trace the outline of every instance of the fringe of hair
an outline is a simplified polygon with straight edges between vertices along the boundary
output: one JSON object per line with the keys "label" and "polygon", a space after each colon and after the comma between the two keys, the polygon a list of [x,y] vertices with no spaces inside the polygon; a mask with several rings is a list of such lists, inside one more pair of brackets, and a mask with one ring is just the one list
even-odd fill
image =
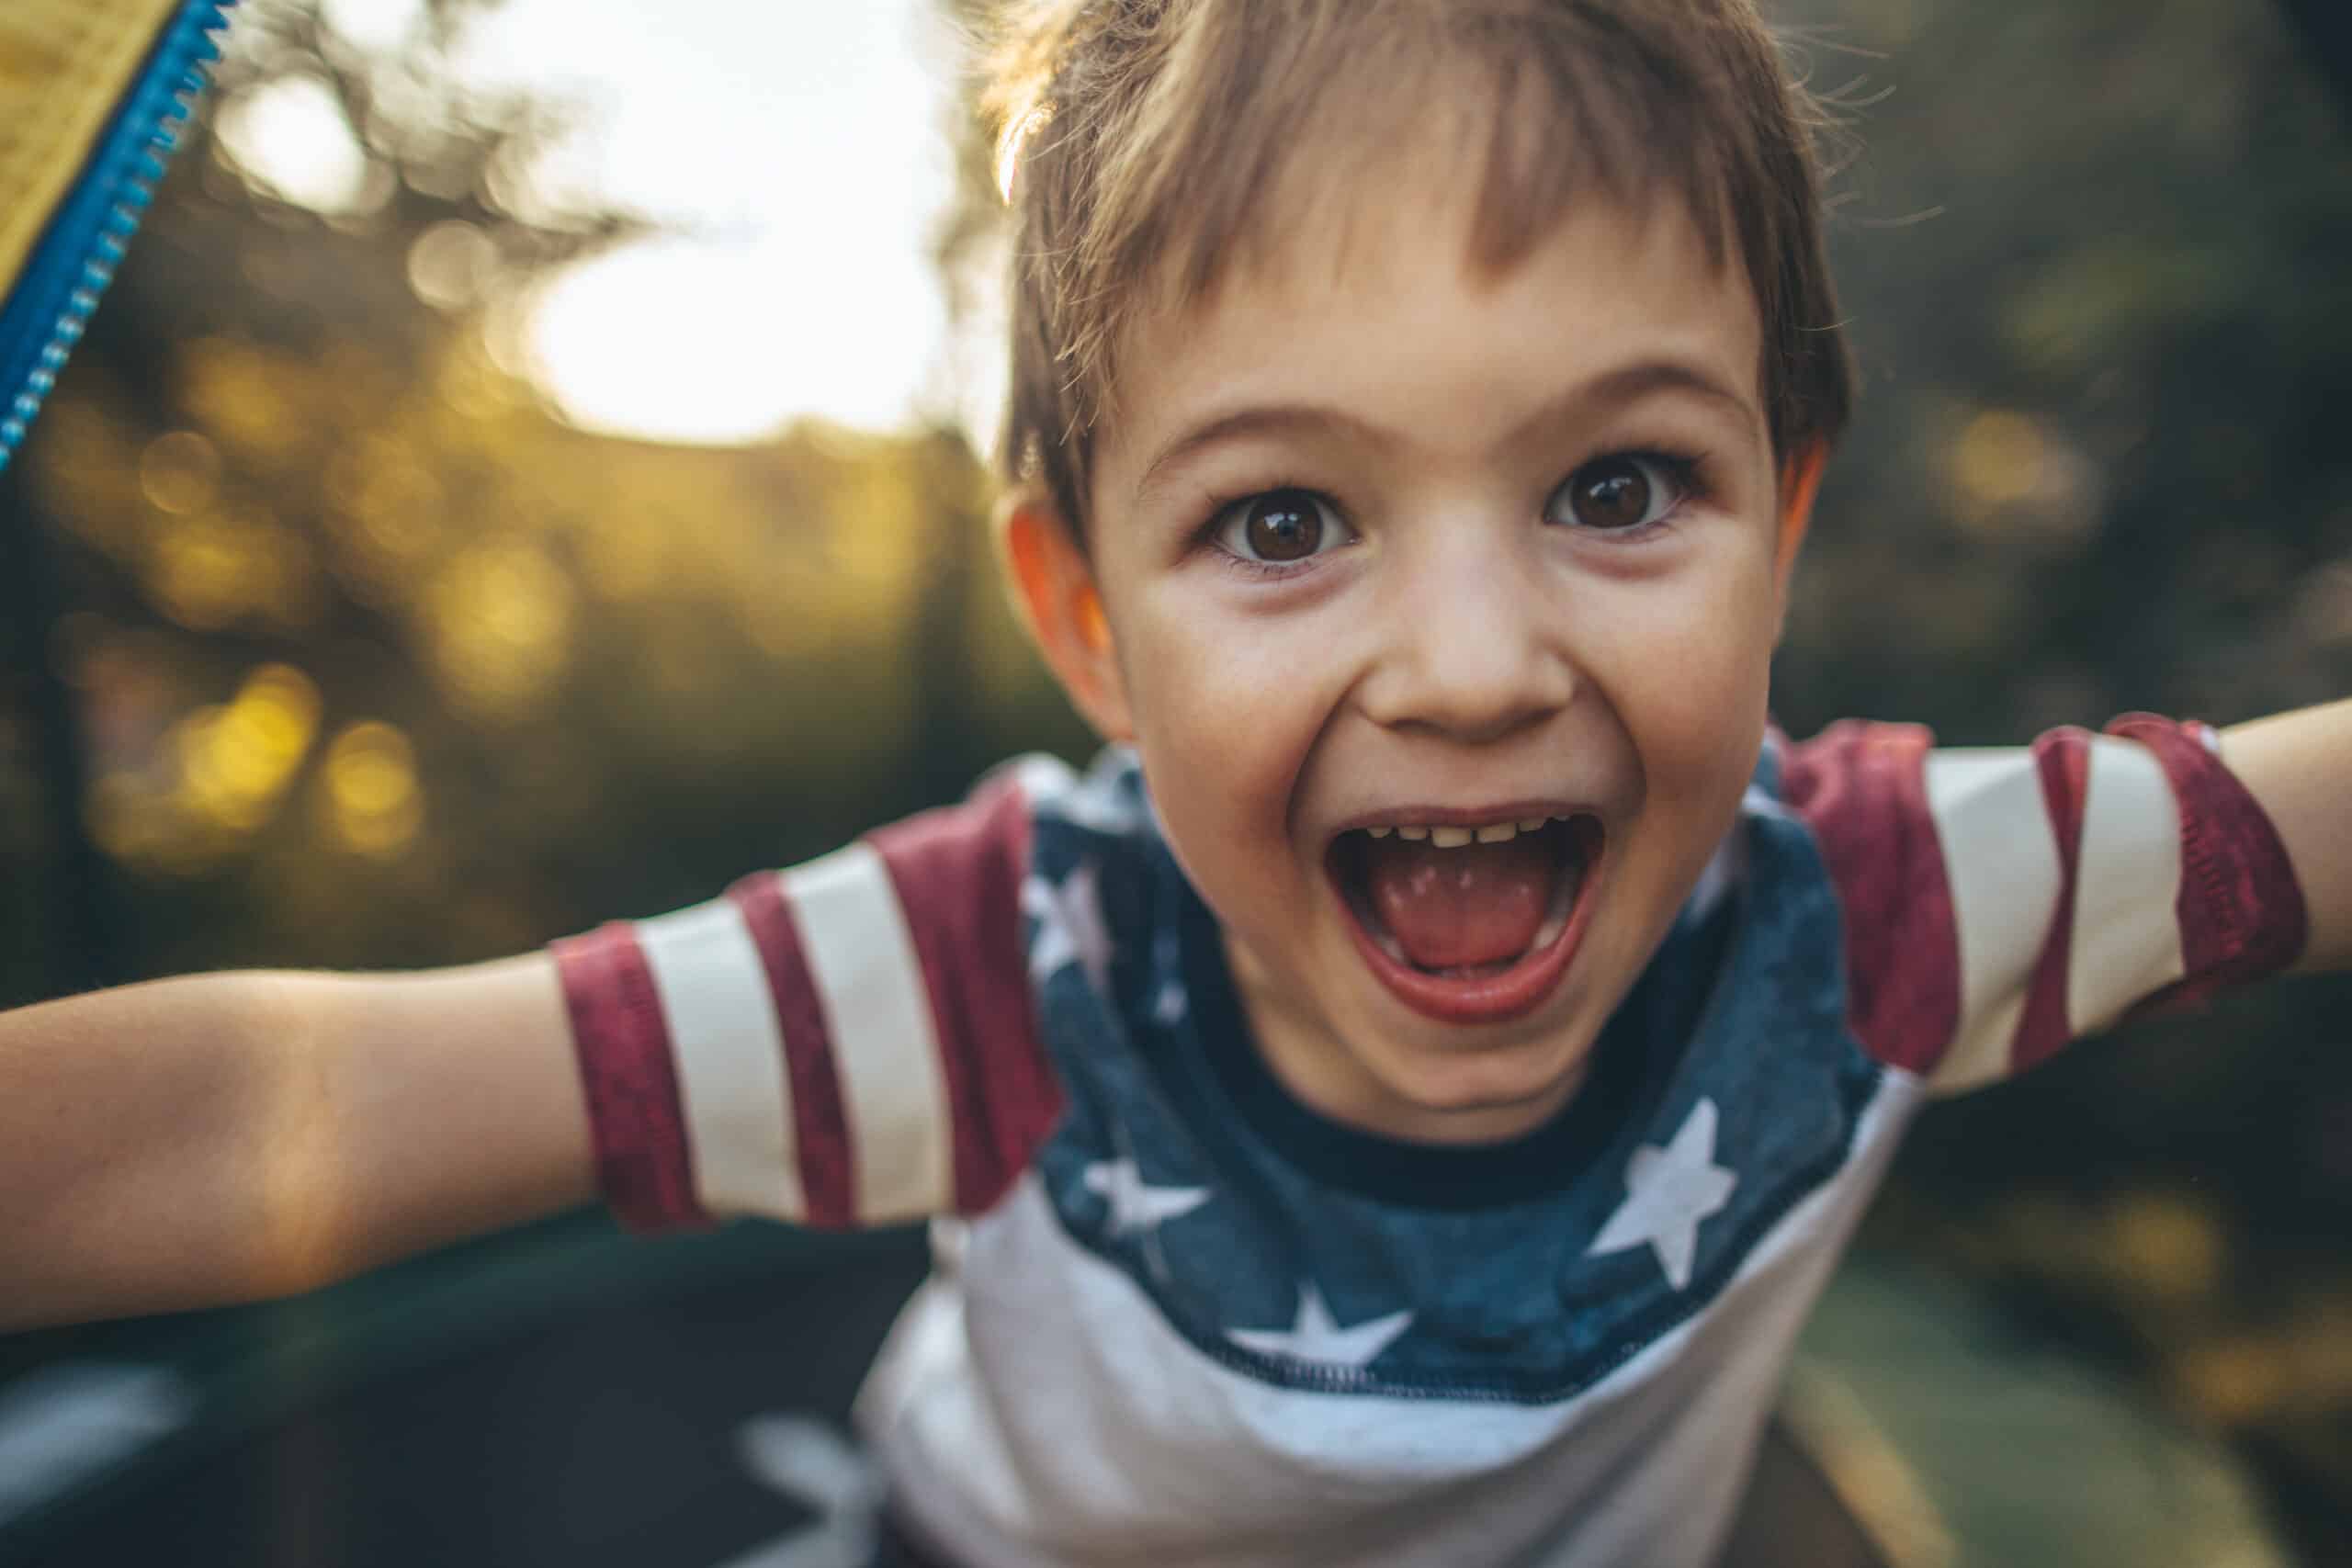
{"label": "fringe of hair", "polygon": [[1000,462],[1013,482],[1041,483],[1082,541],[1094,432],[1114,412],[1119,351],[1135,319],[1150,305],[1192,306],[1208,299],[1238,264],[1264,254],[1272,227],[1256,221],[1305,155],[1341,164],[1314,170],[1326,187],[1406,138],[1453,133],[1480,171],[1469,243],[1473,265],[1499,273],[1532,253],[1587,192],[1634,204],[1668,191],[1687,207],[1715,265],[1736,258],[1764,324],[1759,381],[1775,450],[1784,456],[1839,434],[1849,413],[1853,380],[1822,241],[1818,137],[1835,122],[1790,71],[1751,0],[1008,0],[996,8],[978,101],[998,139],[997,170],[1012,220],[1011,385]]}

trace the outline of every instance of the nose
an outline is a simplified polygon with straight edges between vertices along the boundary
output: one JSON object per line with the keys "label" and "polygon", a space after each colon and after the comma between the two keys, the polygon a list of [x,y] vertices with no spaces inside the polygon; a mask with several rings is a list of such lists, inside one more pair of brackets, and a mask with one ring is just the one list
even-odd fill
{"label": "nose", "polygon": [[1569,705],[1578,680],[1568,641],[1568,618],[1557,599],[1558,585],[1532,563],[1479,549],[1438,549],[1398,560],[1383,617],[1380,657],[1358,690],[1363,708],[1374,721],[1399,730],[1435,734],[1468,743],[1493,741],[1540,722]]}

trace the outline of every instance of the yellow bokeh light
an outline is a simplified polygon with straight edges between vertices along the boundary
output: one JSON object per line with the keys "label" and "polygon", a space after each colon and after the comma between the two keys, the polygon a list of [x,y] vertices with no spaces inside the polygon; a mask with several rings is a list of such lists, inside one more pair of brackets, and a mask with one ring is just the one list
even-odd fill
{"label": "yellow bokeh light", "polygon": [[1954,479],[1969,495],[1987,507],[2015,503],[2034,494],[2043,484],[2051,448],[2039,425],[2030,417],[2014,412],[1995,410],[1978,414],[1964,427],[1953,451],[1951,464]]}
{"label": "yellow bokeh light", "polygon": [[182,804],[188,812],[233,833],[250,833],[270,818],[308,750],[316,729],[321,704],[315,685],[299,670],[285,664],[267,664],[254,670],[228,705],[197,710],[176,726],[175,739],[181,765]]}
{"label": "yellow bokeh light", "polygon": [[276,362],[267,352],[244,343],[217,337],[198,340],[184,351],[181,368],[184,401],[222,442],[252,456],[267,458],[282,457],[299,444],[306,425],[287,389],[301,375],[299,361]]}
{"label": "yellow bokeh light", "polygon": [[213,514],[170,519],[150,536],[144,582],[164,614],[181,625],[198,631],[219,630],[256,604],[255,589],[264,590],[260,604],[267,604],[277,580],[270,557],[270,531],[251,519]]}
{"label": "yellow bokeh light", "polygon": [[541,695],[560,673],[569,657],[573,611],[571,581],[542,550],[526,539],[513,538],[481,544],[457,556],[434,584],[425,604],[424,629],[436,672],[454,699],[481,716],[503,717]]}
{"label": "yellow bokeh light", "polygon": [[2277,1348],[2253,1339],[2234,1339],[2199,1347],[2179,1359],[2175,1372],[2177,1382],[2194,1406],[2209,1419],[2226,1425],[2243,1425],[2258,1419],[2279,1404],[2292,1389],[2297,1369]]}
{"label": "yellow bokeh light", "polygon": [[346,525],[345,536],[356,547],[371,571],[396,572],[434,554],[443,539],[446,502],[440,482],[403,442],[372,436],[337,456],[328,468],[328,501]]}
{"label": "yellow bokeh light", "polygon": [[322,773],[320,800],[326,826],[340,841],[355,852],[379,859],[395,856],[413,840],[422,826],[424,805],[412,744],[400,728],[380,721],[361,721],[345,728],[328,747]]}
{"label": "yellow bokeh light", "polygon": [[218,450],[207,437],[192,430],[177,430],[157,437],[147,445],[140,458],[140,482],[147,501],[160,512],[175,514],[194,513],[210,506],[217,493],[221,467]]}
{"label": "yellow bokeh light", "polygon": [[2209,1295],[2220,1286],[2227,1261],[2220,1223],[2205,1206],[2186,1198],[2154,1192],[2137,1192],[2119,1201],[2111,1211],[2111,1238],[2118,1260],[2129,1276],[2154,1297],[2169,1302],[2195,1301]]}

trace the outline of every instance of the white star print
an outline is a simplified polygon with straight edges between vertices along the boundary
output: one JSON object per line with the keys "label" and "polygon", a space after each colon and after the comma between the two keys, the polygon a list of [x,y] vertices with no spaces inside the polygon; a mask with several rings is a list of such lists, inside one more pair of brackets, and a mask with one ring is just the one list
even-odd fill
{"label": "white star print", "polygon": [[1297,1317],[1290,1329],[1229,1329],[1227,1337],[1239,1346],[1264,1355],[1314,1364],[1362,1370],[1409,1327],[1415,1314],[1406,1309],[1342,1328],[1336,1324],[1314,1283],[1302,1282]]}
{"label": "white star print", "polygon": [[721,1568],[856,1568],[874,1560],[883,1485],[871,1461],[824,1424],[801,1416],[771,1413],[744,1422],[736,1432],[738,1455],[753,1478],[775,1493],[799,1503],[817,1517],[726,1562]]}
{"label": "white star print", "polygon": [[1038,758],[1024,766],[1021,777],[1029,798],[1039,803],[1040,811],[1079,828],[1109,837],[1132,831],[1140,815],[1139,803],[1122,790],[1118,778],[1080,777],[1057,760]]}
{"label": "white star print", "polygon": [[1056,804],[1064,818],[1075,826],[1105,835],[1116,835],[1132,829],[1138,815],[1134,807],[1110,790],[1098,785],[1082,785],[1063,795]]}
{"label": "white star print", "polygon": [[1738,1179],[1733,1171],[1712,1162],[1719,1112],[1712,1099],[1702,1097],[1666,1148],[1644,1144],[1629,1158],[1626,1178],[1628,1194],[1588,1249],[1591,1257],[1645,1244],[1652,1247],[1668,1281],[1678,1291],[1688,1285],[1695,1258],[1697,1232],[1702,1220],[1724,1209]]}
{"label": "white star print", "polygon": [[1758,785],[1751,784],[1744,792],[1741,806],[1743,814],[1792,820],[1792,815],[1787,807]]}
{"label": "white star print", "polygon": [[1114,1235],[1156,1228],[1165,1221],[1185,1214],[1208,1201],[1212,1193],[1205,1188],[1154,1187],[1145,1183],[1136,1161],[1132,1157],[1091,1163],[1081,1174],[1085,1187],[1108,1200]]}
{"label": "white star print", "polygon": [[1108,995],[1108,969],[1113,945],[1101,916],[1095,864],[1090,861],[1076,867],[1057,886],[1034,874],[1022,884],[1021,909],[1039,921],[1040,927],[1030,960],[1031,976],[1039,983],[1072,962],[1080,964],[1097,994]]}

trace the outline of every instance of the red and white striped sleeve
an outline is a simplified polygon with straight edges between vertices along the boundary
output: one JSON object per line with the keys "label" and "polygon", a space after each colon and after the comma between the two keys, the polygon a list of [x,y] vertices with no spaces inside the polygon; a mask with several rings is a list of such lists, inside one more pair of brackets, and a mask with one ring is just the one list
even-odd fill
{"label": "red and white striped sleeve", "polygon": [[755,1213],[822,1228],[863,1226],[988,1207],[1013,1181],[1060,1111],[1060,1092],[1035,1029],[1018,897],[1028,857],[1029,809],[1014,774],[987,784],[969,801],[880,829],[828,856],[790,870],[745,877],[715,901],[653,919],[618,922],[552,944],[569,1010],[605,1199],[625,1224],[640,1231],[707,1224],[716,1216]]}
{"label": "red and white striped sleeve", "polygon": [[2020,1071],[2138,1008],[2200,998],[2284,968],[2300,953],[2307,935],[2306,906],[2279,839],[2256,802],[2223,764],[2211,728],[2132,715],[2097,736],[2075,728],[2052,731],[2023,749],[1937,750],[1918,727],[1844,722],[1784,752],[1783,799],[1813,829],[1843,906],[1851,1020],[1872,1055],[1953,1093]]}

